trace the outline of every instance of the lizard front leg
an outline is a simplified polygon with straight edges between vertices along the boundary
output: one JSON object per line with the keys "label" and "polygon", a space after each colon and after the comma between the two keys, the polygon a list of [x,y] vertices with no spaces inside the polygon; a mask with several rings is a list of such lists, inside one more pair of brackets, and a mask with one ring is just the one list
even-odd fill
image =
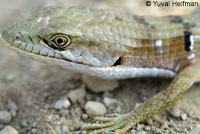
{"label": "lizard front leg", "polygon": [[119,134],[123,134],[129,130],[138,123],[147,119],[153,115],[160,112],[168,107],[181,98],[185,91],[187,91],[194,82],[200,78],[200,62],[193,64],[186,67],[180,72],[172,82],[169,87],[165,90],[152,97],[139,106],[135,109],[129,113],[123,115],[119,115],[115,117],[111,118],[112,117],[97,117],[96,116],[95,121],[103,122],[101,123],[87,124],[82,126],[82,130],[95,130],[91,133],[100,133],[108,131],[108,132],[113,131]]}

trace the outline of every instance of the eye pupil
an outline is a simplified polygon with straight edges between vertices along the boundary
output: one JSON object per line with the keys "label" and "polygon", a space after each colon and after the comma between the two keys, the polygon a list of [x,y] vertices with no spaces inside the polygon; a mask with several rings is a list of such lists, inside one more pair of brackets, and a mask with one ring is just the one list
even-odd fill
{"label": "eye pupil", "polygon": [[61,46],[65,46],[63,45],[67,44],[68,40],[64,37],[58,37],[54,39],[54,41],[57,45]]}
{"label": "eye pupil", "polygon": [[61,38],[58,38],[57,41],[58,44],[61,44],[65,41]]}

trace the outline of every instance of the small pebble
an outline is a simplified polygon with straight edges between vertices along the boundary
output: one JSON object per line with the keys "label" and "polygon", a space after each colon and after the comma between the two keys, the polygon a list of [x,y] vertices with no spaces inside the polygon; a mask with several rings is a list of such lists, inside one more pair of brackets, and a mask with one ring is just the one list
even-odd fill
{"label": "small pebble", "polygon": [[168,124],[165,120],[161,126],[162,131],[163,129],[168,128]]}
{"label": "small pebble", "polygon": [[198,125],[196,125],[191,133],[192,134],[200,134],[200,124]]}
{"label": "small pebble", "polygon": [[176,118],[179,118],[181,114],[180,110],[176,107],[173,107],[170,111],[170,115],[171,115]]}
{"label": "small pebble", "polygon": [[177,127],[173,120],[171,118],[169,122],[171,122],[167,125],[170,127],[178,129],[177,128]]}
{"label": "small pebble", "polygon": [[18,107],[15,102],[10,99],[8,99],[8,103],[7,106],[9,110],[13,111],[17,111],[18,109]]}
{"label": "small pebble", "polygon": [[105,107],[102,103],[93,101],[88,101],[86,104],[84,110],[85,108],[86,113],[90,116],[102,115],[106,113],[106,111],[107,111]]}
{"label": "small pebble", "polygon": [[104,97],[103,101],[106,106],[110,106],[111,105],[119,103],[118,102],[118,100],[112,98],[106,97]]}
{"label": "small pebble", "polygon": [[181,117],[182,120],[186,120],[187,116],[187,114],[183,113],[182,112]]}
{"label": "small pebble", "polygon": [[63,109],[61,109],[59,113],[60,113],[61,116],[66,117],[68,114],[69,116],[69,110]]}
{"label": "small pebble", "polygon": [[110,91],[115,89],[119,86],[119,82],[116,80],[109,80],[101,79],[89,76],[83,75],[82,80],[85,85],[92,91],[95,92],[99,92]]}
{"label": "small pebble", "polygon": [[31,131],[31,133],[35,134],[36,132],[37,134],[37,129],[33,128]]}
{"label": "small pebble", "polygon": [[63,125],[62,126],[62,131],[66,133],[70,131],[68,127],[69,126]]}
{"label": "small pebble", "polygon": [[21,126],[24,127],[26,127],[28,125],[26,120],[22,120],[21,122]]}
{"label": "small pebble", "polygon": [[9,124],[11,122],[12,118],[11,113],[7,111],[0,111],[0,123],[5,124]]}
{"label": "small pebble", "polygon": [[146,132],[144,131],[140,131],[136,134],[146,134]]}
{"label": "small pebble", "polygon": [[86,94],[84,87],[82,87],[79,89],[73,90],[68,93],[68,96],[70,100],[74,103],[79,100],[81,100],[85,98]]}
{"label": "small pebble", "polygon": [[12,82],[15,78],[14,74],[10,74],[6,76],[5,77],[5,82]]}
{"label": "small pebble", "polygon": [[152,125],[151,126],[153,125],[153,121],[150,117],[147,121],[148,125]]}
{"label": "small pebble", "polygon": [[[154,130],[153,130],[155,134],[162,134],[160,129],[158,128],[154,128]],[[167,132],[167,134],[168,134],[168,133]]]}
{"label": "small pebble", "polygon": [[152,119],[155,121],[161,121],[161,119],[158,115],[154,115],[153,117],[152,115]]}
{"label": "small pebble", "polygon": [[132,129],[131,132],[131,134],[135,134],[136,132],[136,130]]}
{"label": "small pebble", "polygon": [[144,130],[149,131],[151,130],[151,127],[149,126],[145,126]]}
{"label": "small pebble", "polygon": [[0,134],[18,134],[18,131],[14,128],[11,126],[7,126],[2,130],[1,129]]}
{"label": "small pebble", "polygon": [[138,124],[136,128],[136,130],[142,130],[144,127],[144,125],[142,124]]}
{"label": "small pebble", "polygon": [[12,117],[16,117],[17,113],[16,111],[12,110],[9,112],[11,113]]}
{"label": "small pebble", "polygon": [[89,118],[88,117],[88,115],[86,114],[82,114],[82,118],[85,119]]}
{"label": "small pebble", "polygon": [[117,106],[115,110],[117,114],[118,113],[121,113],[122,111],[122,110],[121,106]]}
{"label": "small pebble", "polygon": [[54,104],[54,108],[56,109],[60,109],[58,110],[62,109],[66,109],[71,105],[69,101],[65,96],[64,98],[63,98],[59,100]]}
{"label": "small pebble", "polygon": [[51,123],[49,122],[54,121],[54,119],[53,115],[49,114],[51,115],[47,115],[45,120],[47,121],[45,122]]}

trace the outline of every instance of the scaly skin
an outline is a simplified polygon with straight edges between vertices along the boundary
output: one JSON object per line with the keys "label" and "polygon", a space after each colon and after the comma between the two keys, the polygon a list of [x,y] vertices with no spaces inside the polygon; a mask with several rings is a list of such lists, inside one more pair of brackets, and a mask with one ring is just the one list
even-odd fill
{"label": "scaly skin", "polygon": [[12,49],[22,54],[47,63],[56,65],[82,73],[108,79],[119,79],[148,76],[156,77],[176,77],[167,89],[156,95],[145,102],[129,113],[122,115],[118,115],[115,117],[96,117],[94,121],[99,121],[103,123],[87,124],[82,126],[82,130],[94,130],[93,133],[101,133],[105,131],[120,133],[125,133],[138,123],[165,109],[177,101],[192,84],[200,78],[200,61],[198,60],[200,56],[200,26],[200,20],[199,11],[195,12],[190,15],[180,16],[152,17],[153,16],[137,16],[115,12],[115,11],[81,7],[73,7],[66,9],[59,7],[49,7],[39,12],[35,17],[15,24],[9,27],[0,34],[0,42]]}

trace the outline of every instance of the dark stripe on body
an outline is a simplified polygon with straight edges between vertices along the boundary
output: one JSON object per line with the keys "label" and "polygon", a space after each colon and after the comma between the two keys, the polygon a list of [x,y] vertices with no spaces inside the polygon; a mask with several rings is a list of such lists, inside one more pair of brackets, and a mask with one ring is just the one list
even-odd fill
{"label": "dark stripe on body", "polygon": [[191,51],[191,45],[190,36],[193,34],[189,31],[184,31],[184,41],[185,47],[185,51]]}

